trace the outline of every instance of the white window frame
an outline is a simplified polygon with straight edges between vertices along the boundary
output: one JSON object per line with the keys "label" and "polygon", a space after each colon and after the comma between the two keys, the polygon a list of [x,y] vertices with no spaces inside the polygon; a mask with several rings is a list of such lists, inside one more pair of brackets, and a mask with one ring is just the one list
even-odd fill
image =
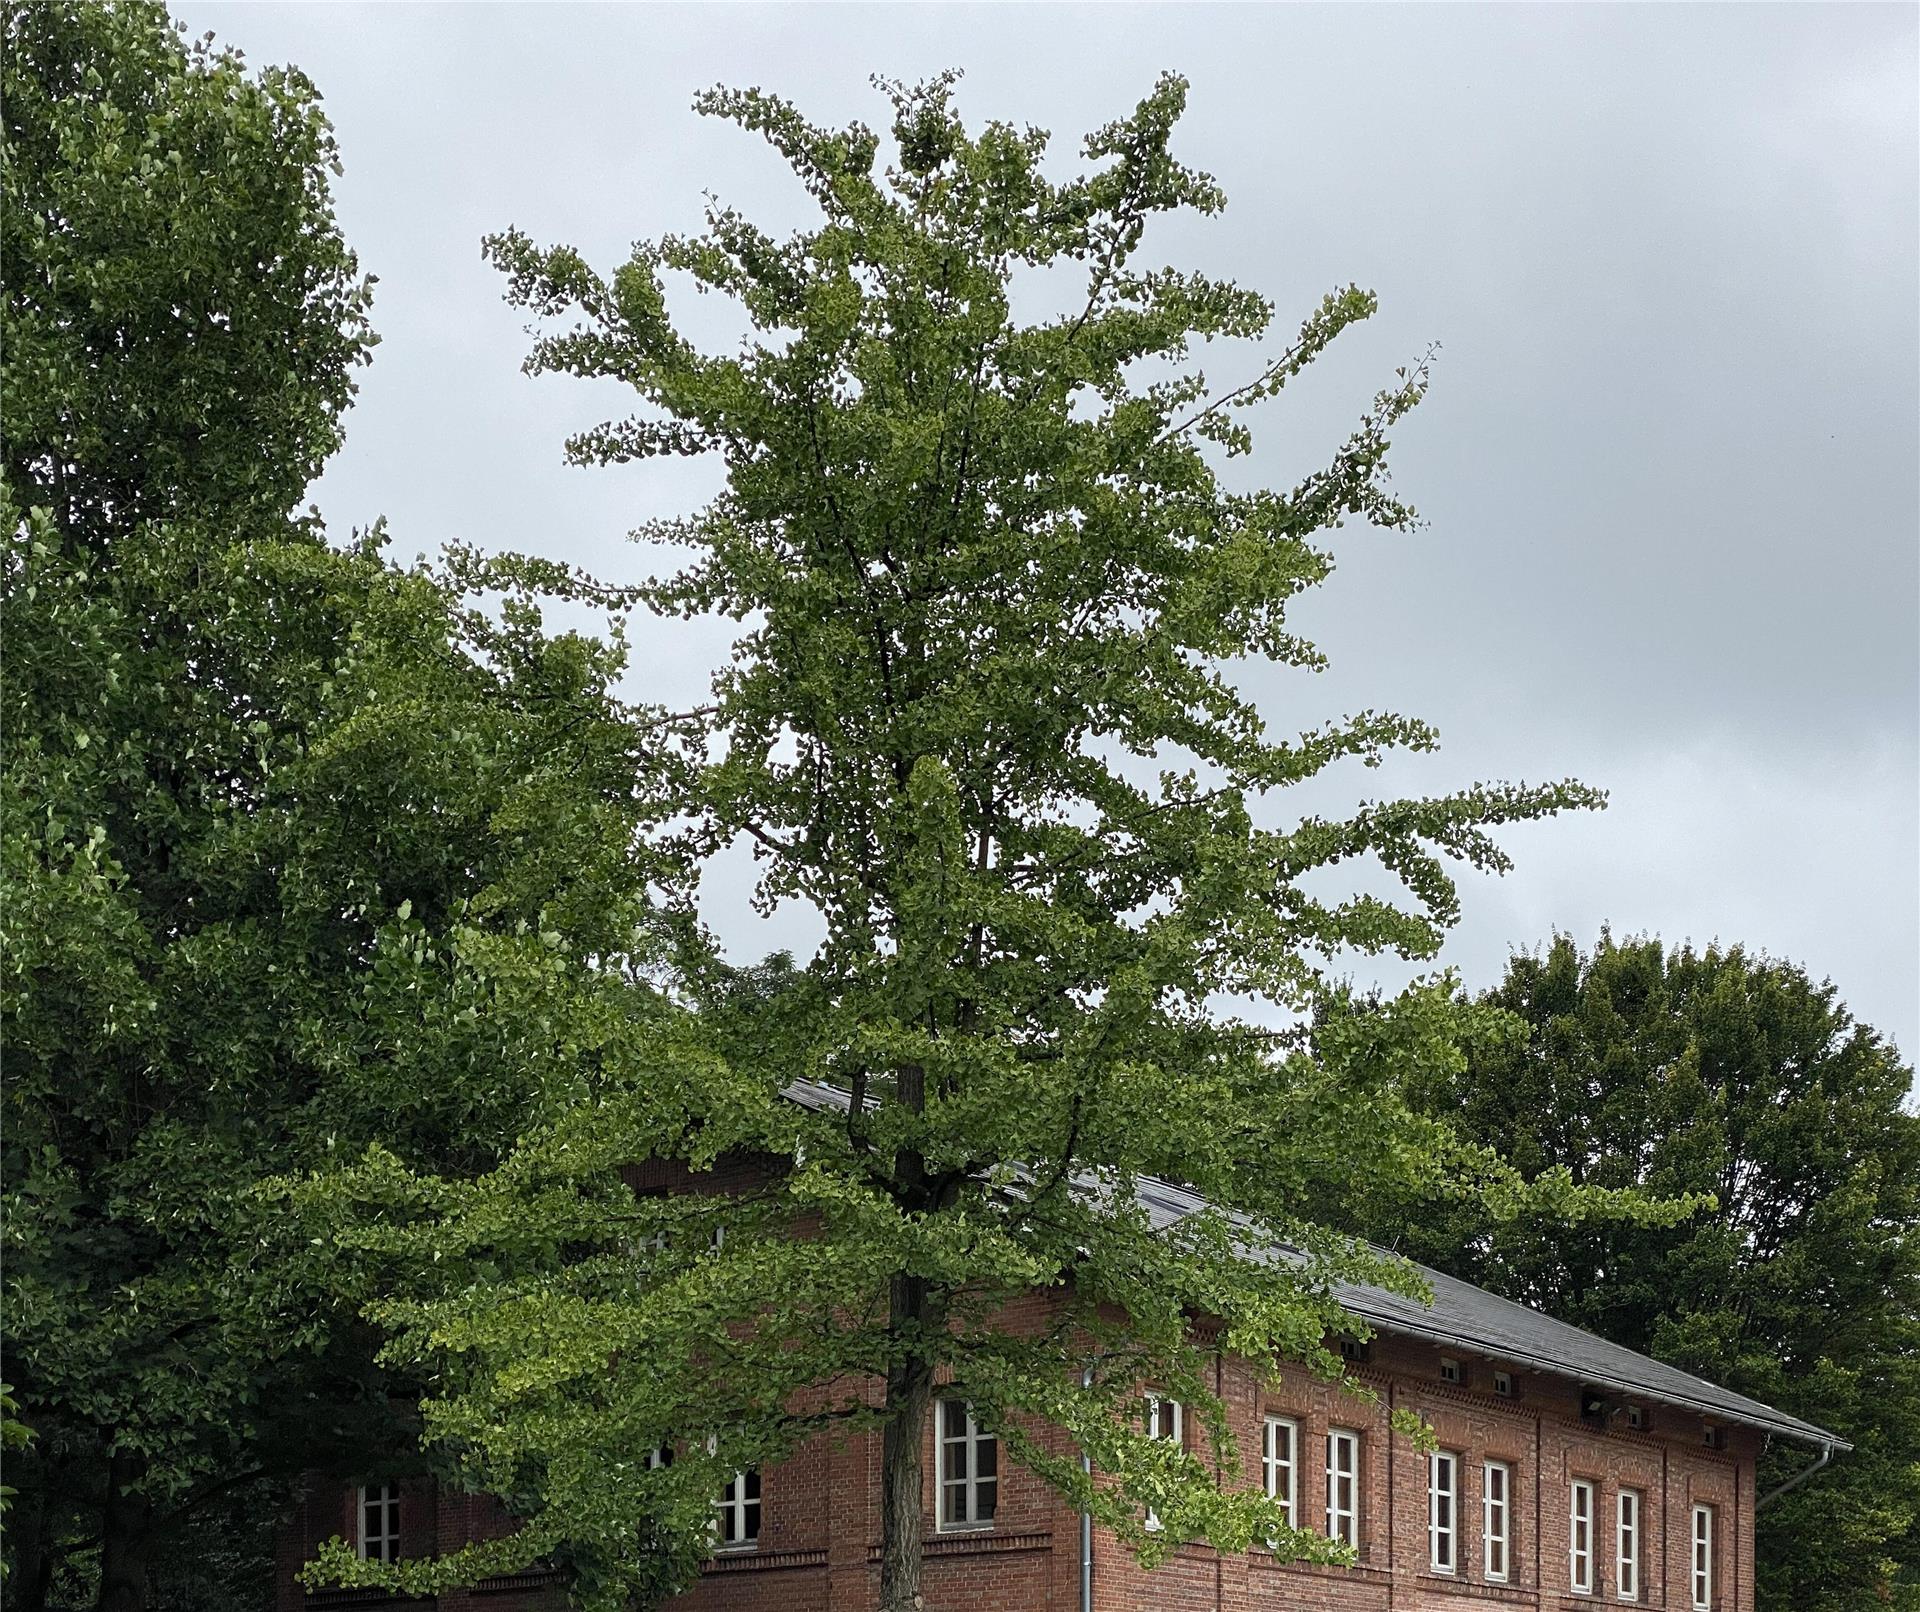
{"label": "white window frame", "polygon": [[1482,1491],[1483,1529],[1482,1571],[1487,1582],[1505,1583],[1511,1574],[1511,1557],[1513,1468],[1509,1462],[1490,1459],[1484,1462]]}
{"label": "white window frame", "polygon": [[1453,1575],[1459,1571],[1459,1535],[1458,1522],[1461,1456],[1454,1451],[1436,1450],[1429,1453],[1428,1500],[1429,1565],[1434,1573]]}
{"label": "white window frame", "polygon": [[1699,1503],[1692,1506],[1690,1571],[1691,1605],[1695,1612],[1712,1612],[1715,1583],[1715,1508],[1709,1504]]}
{"label": "white window frame", "polygon": [[1164,1440],[1184,1447],[1184,1421],[1182,1404],[1177,1400],[1154,1393],[1145,1395],[1143,1418],[1146,1436],[1153,1439]]}
{"label": "white window frame", "polygon": [[1589,1479],[1572,1479],[1569,1493],[1569,1585],[1572,1593],[1594,1594],[1594,1532],[1596,1487]]}
{"label": "white window frame", "polygon": [[1616,1594],[1621,1602],[1638,1602],[1641,1598],[1641,1565],[1643,1556],[1644,1498],[1638,1489],[1622,1487],[1616,1495]]}
{"label": "white window frame", "polygon": [[[1359,1547],[1360,1481],[1360,1433],[1357,1429],[1329,1426],[1326,1437],[1326,1533],[1329,1538]],[[1347,1484],[1347,1506],[1340,1505],[1340,1482],[1344,1478]]]}
{"label": "white window frame", "polygon": [[1300,1423],[1296,1418],[1270,1413],[1264,1418],[1262,1436],[1262,1473],[1264,1493],[1282,1507],[1288,1527],[1297,1527],[1297,1486],[1300,1438]]}
{"label": "white window frame", "polygon": [[[747,1551],[757,1549],[763,1516],[763,1503],[761,1475],[756,1465],[736,1470],[713,1503],[713,1538],[715,1552]],[[709,1435],[705,1441],[708,1454],[717,1453],[717,1435]],[[752,1534],[745,1532],[749,1510],[754,1518]],[[730,1528],[737,1537],[730,1539],[726,1536]]]}
{"label": "white window frame", "polygon": [[[356,1525],[357,1553],[360,1559],[382,1563],[391,1563],[400,1560],[400,1491],[396,1484],[359,1486],[356,1495]],[[369,1531],[368,1522],[370,1504],[378,1508],[378,1528]]]}
{"label": "white window frame", "polygon": [[[714,1534],[716,1551],[748,1551],[757,1549],[762,1521],[762,1502],[759,1468],[750,1466],[737,1471],[727,1481],[713,1505],[715,1515]],[[751,1515],[751,1533],[747,1530]]]}
{"label": "white window frame", "polygon": [[[1165,1440],[1184,1450],[1184,1414],[1181,1402],[1150,1391],[1144,1396],[1143,1429],[1148,1439]],[[1149,1507],[1144,1525],[1147,1529],[1157,1531],[1162,1525],[1158,1514]]]}
{"label": "white window frame", "polygon": [[[999,1466],[996,1435],[979,1427],[969,1403],[949,1396],[935,1401],[935,1430],[936,1527],[939,1532],[977,1531],[992,1528],[997,1507]],[[983,1479],[980,1474],[980,1451],[985,1447],[994,1449],[994,1472]],[[958,1437],[948,1432],[948,1409],[957,1408],[963,1417]],[[960,1452],[961,1473],[954,1475],[953,1451]],[[957,1498],[954,1514],[949,1513],[949,1496]],[[985,1515],[981,1516],[983,1491],[987,1491]]]}
{"label": "white window frame", "polygon": [[674,1451],[671,1443],[663,1442],[650,1448],[646,1453],[645,1465],[648,1470],[659,1470],[672,1466],[674,1458]]}

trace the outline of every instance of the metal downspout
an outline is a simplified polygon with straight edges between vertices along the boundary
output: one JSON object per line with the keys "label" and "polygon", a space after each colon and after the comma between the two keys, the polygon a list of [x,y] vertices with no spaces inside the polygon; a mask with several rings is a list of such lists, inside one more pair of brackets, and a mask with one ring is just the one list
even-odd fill
{"label": "metal downspout", "polygon": [[1812,1464],[1783,1482],[1755,1501],[1754,1510],[1756,1514],[1774,1500],[1812,1477],[1829,1463],[1834,1453],[1834,1447],[1830,1442],[1822,1446],[1820,1455]]}
{"label": "metal downspout", "polygon": [[[1090,1510],[1083,1510],[1080,1517],[1079,1612],[1093,1612],[1093,1527]],[[1093,1368],[1090,1364],[1083,1369],[1083,1391],[1090,1390],[1093,1377]],[[1083,1450],[1082,1466],[1090,1481],[1091,1467],[1090,1455]]]}

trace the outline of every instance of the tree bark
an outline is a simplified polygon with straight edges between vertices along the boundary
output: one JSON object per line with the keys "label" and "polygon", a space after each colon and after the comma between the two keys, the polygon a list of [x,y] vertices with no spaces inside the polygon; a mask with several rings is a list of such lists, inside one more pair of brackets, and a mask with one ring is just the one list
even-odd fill
{"label": "tree bark", "polygon": [[101,1571],[96,1612],[145,1612],[148,1595],[148,1567],[154,1540],[152,1503],[137,1486],[145,1474],[145,1460],[135,1455],[117,1451],[110,1459],[101,1538]]}
{"label": "tree bark", "polygon": [[933,1370],[919,1341],[932,1318],[924,1280],[903,1276],[892,1279],[889,1317],[896,1339],[904,1334],[914,1340],[904,1358],[888,1369],[882,1454],[880,1612],[923,1612],[923,1445],[932,1398]]}
{"label": "tree bark", "polygon": [[[5,1581],[6,1603],[10,1612],[42,1612],[48,1598],[54,1556],[47,1546],[47,1486],[51,1480],[50,1465],[42,1463],[34,1474],[19,1480],[20,1493],[6,1521],[5,1537],[13,1553],[11,1576]],[[13,1477],[13,1461],[9,1461],[8,1477]]]}
{"label": "tree bark", "polygon": [[[933,1369],[930,1342],[932,1329],[945,1323],[925,1278],[901,1272],[891,1279],[889,1293],[889,1341],[897,1352],[888,1368],[885,1391],[881,1475],[881,1575],[879,1612],[924,1612],[923,1576],[923,1448],[932,1397]],[[915,1146],[898,1149],[893,1160],[894,1187],[903,1202],[918,1210],[927,1209],[925,1160]],[[925,1112],[925,1071],[922,1065],[909,1063],[896,1069],[896,1100],[916,1114]]]}

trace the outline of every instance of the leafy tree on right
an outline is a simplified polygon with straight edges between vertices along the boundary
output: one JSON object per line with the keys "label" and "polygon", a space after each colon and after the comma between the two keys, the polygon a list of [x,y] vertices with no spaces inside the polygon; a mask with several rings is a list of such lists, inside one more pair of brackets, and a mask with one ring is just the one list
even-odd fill
{"label": "leafy tree on right", "polygon": [[[1495,1226],[1477,1204],[1374,1206],[1369,1229],[1411,1256],[1843,1433],[1856,1448],[1758,1514],[1760,1612],[1860,1612],[1920,1608],[1920,1123],[1910,1097],[1914,1069],[1880,1033],[1853,1020],[1830,983],[1815,983],[1798,967],[1738,947],[1666,950],[1657,939],[1617,941],[1604,932],[1590,955],[1562,935],[1541,955],[1516,955],[1488,1002],[1517,1016],[1513,1037],[1475,1047],[1462,1070],[1421,1076],[1414,1103],[1449,1120],[1468,1138],[1496,1145],[1527,1176],[1564,1166],[1581,1185],[1716,1195],[1719,1208],[1672,1227],[1521,1220]],[[1806,1464],[1805,1450],[1777,1445],[1761,1460],[1761,1494]]]}

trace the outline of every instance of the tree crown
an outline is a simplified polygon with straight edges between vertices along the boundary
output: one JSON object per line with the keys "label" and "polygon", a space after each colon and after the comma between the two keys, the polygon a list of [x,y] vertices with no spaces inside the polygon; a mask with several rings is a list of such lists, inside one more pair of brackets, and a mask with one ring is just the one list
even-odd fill
{"label": "tree crown", "polygon": [[[1249,447],[1248,408],[1281,392],[1374,298],[1339,289],[1237,387],[1214,389],[1190,363],[1197,343],[1262,338],[1272,309],[1242,287],[1138,261],[1154,215],[1222,206],[1220,187],[1170,153],[1186,85],[1173,77],[1085,143],[1087,174],[1049,181],[1042,131],[961,124],[948,75],[914,88],[890,84],[892,161],[869,128],[821,129],[766,92],[713,90],[697,106],[769,139],[818,203],[820,223],[781,241],[716,203],[702,235],[643,244],[610,276],[511,231],[489,242],[514,300],[543,323],[528,368],[624,380],[642,407],[571,442],[579,463],[717,454],[727,487],[705,510],[641,528],[691,558],[627,596],[664,617],[717,611],[743,624],[706,707],[643,717],[653,775],[677,807],[666,896],[684,911],[711,855],[744,838],[760,860],[759,900],[810,905],[825,933],[805,963],[744,978],[689,921],[674,983],[689,1016],[676,1032],[654,1024],[590,1103],[554,1115],[501,1172],[475,1183],[423,1182],[377,1157],[318,1195],[331,1215],[370,1199],[386,1212],[351,1233],[408,1266],[408,1296],[378,1309],[407,1357],[451,1370],[429,1420],[494,1488],[538,1473],[544,1499],[521,1533],[443,1570],[472,1573],[589,1537],[610,1574],[643,1573],[663,1534],[635,1519],[696,1519],[695,1559],[720,1474],[825,1428],[890,1423],[945,1369],[1020,1459],[1153,1557],[1194,1535],[1229,1545],[1277,1530],[1303,1553],[1339,1550],[1283,1530],[1274,1507],[1139,1434],[1131,1409],[1150,1382],[1196,1406],[1220,1454],[1232,1456],[1205,1381],[1209,1349],[1309,1360],[1336,1376],[1334,1276],[1417,1287],[1404,1267],[1315,1223],[1315,1202],[1368,1169],[1508,1204],[1519,1183],[1395,1097],[1413,1066],[1450,1059],[1469,1010],[1438,980],[1361,1013],[1331,971],[1343,948],[1430,958],[1458,908],[1447,860],[1504,868],[1491,828],[1599,800],[1581,784],[1499,785],[1264,826],[1272,796],[1338,762],[1435,740],[1418,720],[1369,711],[1278,738],[1231,675],[1242,656],[1312,670],[1320,656],[1286,626],[1288,604],[1332,570],[1318,537],[1350,518],[1404,530],[1415,516],[1387,487],[1388,434],[1426,390],[1424,364],[1395,375],[1327,466],[1288,491],[1231,492],[1221,462]],[[632,1197],[617,1167],[647,1157],[777,1162],[755,1190],[700,1202]],[[698,351],[667,311],[673,276],[736,301],[750,329],[737,353]],[[1370,856],[1399,879],[1406,900],[1321,896],[1319,874]],[[1209,1202],[1171,1228],[1153,1226],[1132,1188],[1146,1175],[1188,1183]],[[1052,269],[1080,276],[1070,307],[1037,320],[1017,314],[1019,276]],[[1059,1325],[1022,1339],[995,1324],[1006,1303],[1038,1286],[1059,1298]],[[1281,1032],[1221,1010],[1223,993],[1248,993],[1303,1017]],[[803,1076],[848,1094],[832,1113],[781,1098]],[[1034,1435],[1041,1421],[1064,1425],[1107,1484]],[[1603,1203],[1560,1177],[1528,1190],[1577,1212]],[[630,1453],[677,1438],[691,1455],[662,1473]],[[857,1385],[870,1373],[889,1385],[878,1406]]]}

